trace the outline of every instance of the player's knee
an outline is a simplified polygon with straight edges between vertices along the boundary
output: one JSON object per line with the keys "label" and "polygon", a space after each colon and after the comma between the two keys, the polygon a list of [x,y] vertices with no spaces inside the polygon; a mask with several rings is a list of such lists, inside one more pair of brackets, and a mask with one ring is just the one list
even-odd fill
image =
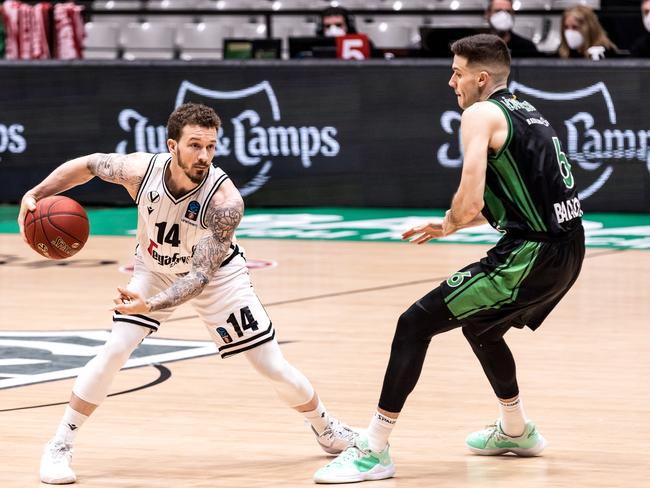
{"label": "player's knee", "polygon": [[416,305],[413,305],[403,313],[399,317],[393,342],[394,345],[406,342],[417,341],[429,341],[438,332],[433,319],[430,315]]}
{"label": "player's knee", "polygon": [[118,361],[125,362],[140,343],[142,339],[136,336],[129,336],[121,334],[112,333],[110,338],[105,344],[101,354],[106,360],[111,362]]}
{"label": "player's knee", "polygon": [[463,327],[462,330],[464,336],[471,346],[476,349],[490,350],[496,348],[502,347],[502,343],[505,342],[501,333],[496,334],[489,331],[480,335],[477,334],[468,327]]}
{"label": "player's knee", "polygon": [[481,342],[477,336],[467,327],[463,327],[462,332],[467,341],[473,346],[480,346]]}
{"label": "player's knee", "polygon": [[276,341],[271,341],[245,352],[244,355],[256,371],[263,376],[268,379],[275,382],[282,381],[290,374],[291,366],[285,358]]}
{"label": "player's knee", "polygon": [[274,361],[270,363],[265,364],[264,368],[259,369],[259,372],[264,376],[271,381],[276,382],[286,382],[290,376],[291,368],[290,364],[284,358],[278,361]]}

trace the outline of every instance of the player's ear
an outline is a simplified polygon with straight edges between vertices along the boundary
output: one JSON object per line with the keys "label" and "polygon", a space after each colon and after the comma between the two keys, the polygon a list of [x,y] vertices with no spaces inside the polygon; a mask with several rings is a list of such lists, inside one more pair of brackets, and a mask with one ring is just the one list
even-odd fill
{"label": "player's ear", "polygon": [[169,138],[171,139],[167,139],[167,146],[170,153],[174,153],[176,151],[177,145],[177,141],[173,139]]}
{"label": "player's ear", "polygon": [[488,83],[490,75],[487,71],[483,70],[479,72],[478,77],[478,83],[479,87],[483,87],[484,86]]}

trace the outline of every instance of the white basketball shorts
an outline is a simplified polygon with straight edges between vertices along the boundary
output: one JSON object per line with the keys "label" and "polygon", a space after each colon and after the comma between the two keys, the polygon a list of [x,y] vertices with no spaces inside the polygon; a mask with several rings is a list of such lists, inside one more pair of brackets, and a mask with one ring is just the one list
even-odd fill
{"label": "white basketball shorts", "polygon": [[[274,339],[275,333],[270,319],[253,288],[243,252],[238,246],[235,252],[239,252],[225,266],[221,267],[199,296],[193,298],[190,302],[203,322],[217,346],[221,357],[225,358],[250,349]],[[136,254],[134,271],[127,288],[148,298],[170,287],[179,277],[175,275],[159,273],[147,269],[140,256]],[[127,315],[114,312],[113,321],[137,324],[150,329],[154,333],[170,317],[176,306],[142,315]]]}

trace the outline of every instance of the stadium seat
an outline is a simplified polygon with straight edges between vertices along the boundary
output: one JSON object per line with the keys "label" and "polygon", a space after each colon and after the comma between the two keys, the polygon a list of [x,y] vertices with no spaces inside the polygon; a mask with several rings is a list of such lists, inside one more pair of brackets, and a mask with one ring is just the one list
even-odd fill
{"label": "stadium seat", "polygon": [[115,59],[119,57],[119,37],[120,29],[118,24],[107,22],[89,22],[85,24],[85,33],[83,55],[84,59]]}
{"label": "stadium seat", "polygon": [[372,40],[376,47],[381,48],[402,48],[409,47],[412,43],[412,38],[415,33],[412,29],[407,26],[390,23],[382,21],[379,16],[373,24],[365,24],[360,31],[366,34]]}
{"label": "stadium seat", "polygon": [[233,36],[241,38],[266,38],[267,35],[266,30],[266,26],[263,18],[255,18],[253,17],[243,22],[241,16],[238,22],[233,23]]}
{"label": "stadium seat", "polygon": [[182,24],[177,31],[177,44],[180,50],[180,58],[185,60],[200,59],[222,59],[222,53],[223,39],[227,37],[231,37],[233,32],[232,26],[216,23],[200,23],[196,24]]}
{"label": "stadium seat", "polygon": [[173,59],[175,56],[175,28],[167,24],[147,23],[134,23],[126,25],[121,31],[120,42],[123,48],[123,58],[127,60],[146,59]]}
{"label": "stadium seat", "polygon": [[[125,10],[138,10],[143,8],[143,2],[139,0],[95,0],[92,4],[92,9],[96,11],[109,12],[114,9]],[[135,23],[141,21],[141,18],[138,13],[113,15],[115,14],[100,13],[92,16],[92,22],[112,22],[124,25],[127,23]]]}

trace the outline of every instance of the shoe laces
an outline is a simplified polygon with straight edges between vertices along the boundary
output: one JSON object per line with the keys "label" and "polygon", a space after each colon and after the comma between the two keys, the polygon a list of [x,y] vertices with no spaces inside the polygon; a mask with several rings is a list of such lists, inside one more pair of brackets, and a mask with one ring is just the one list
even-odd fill
{"label": "shoe laces", "polygon": [[355,445],[347,448],[330,464],[345,464],[353,461],[362,457],[362,456],[367,454],[366,452]]}
{"label": "shoe laces", "polygon": [[70,461],[73,451],[72,447],[62,442],[58,442],[51,445],[49,449],[53,463],[59,463],[63,461]]}
{"label": "shoe laces", "polygon": [[328,432],[331,436],[335,436],[350,441],[354,440],[358,434],[348,426],[336,419],[331,417],[328,428],[324,431],[322,435]]}
{"label": "shoe laces", "polygon": [[496,421],[494,424],[486,426],[485,428],[490,430],[490,433],[487,438],[486,442],[493,438],[498,441],[509,440],[513,439],[513,437],[508,435],[502,431],[500,427]]}

